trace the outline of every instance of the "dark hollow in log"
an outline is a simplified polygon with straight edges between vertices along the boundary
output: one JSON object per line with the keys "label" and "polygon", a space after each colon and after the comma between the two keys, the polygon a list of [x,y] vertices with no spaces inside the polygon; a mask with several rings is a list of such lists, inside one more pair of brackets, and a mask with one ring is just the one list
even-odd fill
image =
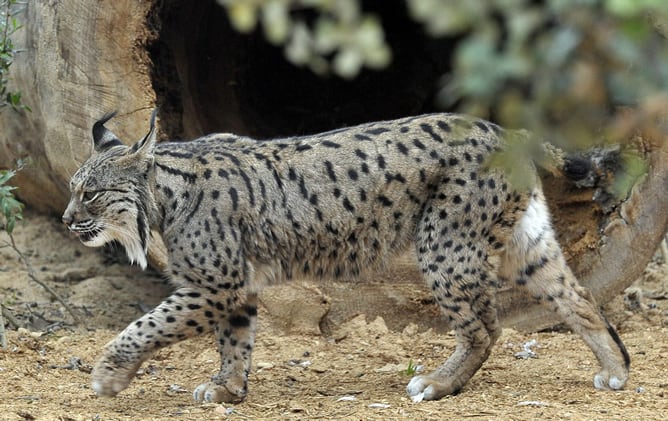
{"label": "dark hollow in log", "polygon": [[189,138],[216,131],[228,131],[262,138],[314,133],[370,121],[375,121],[434,111],[433,97],[438,88],[438,82],[449,66],[451,52],[454,46],[452,39],[433,39],[424,34],[423,29],[409,18],[404,7],[387,7],[376,1],[365,5],[377,11],[387,29],[386,33],[393,52],[392,65],[381,71],[364,70],[356,79],[348,81],[335,76],[319,77],[308,69],[296,67],[285,60],[282,48],[269,44],[259,30],[249,35],[240,34],[231,28],[224,9],[212,0],[193,2],[185,0],[168,0],[156,3],[150,14],[151,25],[156,29],[155,40],[147,47],[153,63],[151,76],[160,109],[161,127],[171,138]]}

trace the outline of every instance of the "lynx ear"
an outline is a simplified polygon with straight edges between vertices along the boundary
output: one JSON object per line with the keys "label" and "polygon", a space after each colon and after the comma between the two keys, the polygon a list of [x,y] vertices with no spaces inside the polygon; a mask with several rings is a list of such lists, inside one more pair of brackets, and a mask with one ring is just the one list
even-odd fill
{"label": "lynx ear", "polygon": [[115,146],[122,145],[122,143],[118,137],[104,126],[106,122],[116,115],[116,112],[112,112],[106,114],[94,124],[92,130],[94,151],[101,152]]}
{"label": "lynx ear", "polygon": [[155,122],[158,110],[159,109],[155,108],[152,113],[150,120],[150,126],[149,131],[144,138],[132,146],[132,152],[134,152],[145,155],[151,154],[155,145],[156,141],[156,131]]}

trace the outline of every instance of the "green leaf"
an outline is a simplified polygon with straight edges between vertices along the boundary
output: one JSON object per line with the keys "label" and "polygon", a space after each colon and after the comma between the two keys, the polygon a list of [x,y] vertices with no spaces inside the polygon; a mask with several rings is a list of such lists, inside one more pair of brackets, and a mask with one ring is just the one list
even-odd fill
{"label": "green leaf", "polygon": [[262,7],[262,22],[266,37],[272,44],[283,44],[289,35],[291,22],[287,3],[282,0],[270,0]]}
{"label": "green leaf", "polygon": [[647,163],[638,153],[632,152],[624,152],[621,158],[623,164],[621,174],[617,174],[612,187],[612,191],[615,196],[620,199],[626,199],[639,178],[647,172]]}
{"label": "green leaf", "polygon": [[4,184],[15,175],[15,171],[11,170],[3,170],[1,171],[0,172],[0,185]]}
{"label": "green leaf", "polygon": [[9,234],[11,235],[12,234],[15,227],[15,222],[16,222],[14,218],[8,218],[7,223],[5,227],[5,231]]}
{"label": "green leaf", "polygon": [[[14,186],[5,184],[16,174],[16,170],[0,170],[0,222],[4,220],[4,229],[10,235],[13,231],[17,220],[22,220],[22,212],[24,205],[19,201],[15,199],[12,192],[17,188]],[[19,169],[23,167],[24,163],[19,163]]]}
{"label": "green leaf", "polygon": [[357,75],[364,62],[364,58],[361,52],[356,48],[352,47],[348,47],[344,49],[341,49],[334,59],[333,67],[337,74],[345,78],[352,78]]}
{"label": "green leaf", "polygon": [[257,23],[257,10],[256,5],[250,2],[240,1],[233,1],[228,7],[228,14],[232,24],[239,32],[248,33],[254,29]]}

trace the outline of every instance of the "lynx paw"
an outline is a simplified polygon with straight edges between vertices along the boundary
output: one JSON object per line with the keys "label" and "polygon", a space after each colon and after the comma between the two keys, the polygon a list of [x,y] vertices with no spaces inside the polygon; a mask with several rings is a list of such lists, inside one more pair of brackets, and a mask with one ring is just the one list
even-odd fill
{"label": "lynx paw", "polygon": [[427,376],[414,376],[407,386],[407,392],[408,394],[414,402],[419,402],[423,400],[436,400],[446,395],[456,393],[456,391],[451,385],[439,382]]}
{"label": "lynx paw", "polygon": [[99,396],[105,396],[112,397],[116,395],[127,387],[136,373],[139,364],[126,368],[111,363],[104,357],[96,363],[92,371],[91,378],[91,386],[94,392]]}
{"label": "lynx paw", "polygon": [[618,376],[612,375],[606,371],[600,371],[594,378],[594,385],[596,389],[603,390],[619,390],[623,388],[627,381],[628,375],[624,375]]}
{"label": "lynx paw", "polygon": [[200,385],[193,391],[193,398],[196,402],[219,403],[237,403],[242,402],[245,398],[247,393],[245,388],[230,388],[226,385],[217,384],[212,381]]}

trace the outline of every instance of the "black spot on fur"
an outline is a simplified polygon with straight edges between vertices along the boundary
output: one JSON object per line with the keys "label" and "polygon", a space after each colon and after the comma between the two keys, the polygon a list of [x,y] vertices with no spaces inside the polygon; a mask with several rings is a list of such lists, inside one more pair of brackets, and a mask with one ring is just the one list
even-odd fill
{"label": "black spot on fur", "polygon": [[438,128],[446,132],[451,132],[452,130],[451,126],[446,122],[441,120],[440,120],[436,122]]}
{"label": "black spot on fur", "polygon": [[386,165],[384,157],[382,155],[378,155],[377,159],[378,167],[381,169],[385,169],[386,167]]}
{"label": "black spot on fur", "polygon": [[485,132],[489,132],[489,129],[486,124],[480,121],[478,121],[474,123],[475,126],[479,128],[483,131]]}
{"label": "black spot on fur", "polygon": [[228,192],[230,196],[230,198],[232,202],[233,210],[237,211],[238,207],[238,202],[239,198],[237,190],[233,187],[230,187],[229,191]]}
{"label": "black spot on fur", "polygon": [[359,149],[356,149],[355,151],[356,157],[357,155],[360,159],[365,160],[367,159],[368,155],[364,152]]}
{"label": "black spot on fur", "polygon": [[298,152],[301,152],[306,151],[312,149],[312,146],[308,145],[305,145],[301,144],[303,145],[298,145],[295,150]]}
{"label": "black spot on fur", "polygon": [[434,131],[432,126],[428,124],[424,123],[419,125],[422,131],[426,133],[435,141],[439,143],[444,143],[444,142],[443,138]]}
{"label": "black spot on fur", "polygon": [[376,200],[386,207],[389,207],[393,205],[393,201],[383,195],[379,195]]}
{"label": "black spot on fur", "polygon": [[397,147],[400,153],[401,153],[404,155],[408,155],[409,151],[407,147],[402,143],[401,142],[397,142]]}
{"label": "black spot on fur", "polygon": [[335,175],[333,164],[329,161],[325,161],[324,164],[325,165],[328,176],[329,177],[331,181],[336,182],[337,180],[336,173]]}
{"label": "black spot on fur", "polygon": [[390,129],[382,127],[377,127],[379,128],[374,128],[366,130],[365,133],[370,135],[375,136],[379,135],[383,133],[390,132]]}
{"label": "black spot on fur", "polygon": [[337,149],[341,147],[342,146],[338,143],[327,140],[325,140],[321,142],[321,145],[328,148],[332,148]]}
{"label": "black spot on fur", "polygon": [[245,328],[250,326],[250,321],[249,317],[241,315],[232,315],[228,320],[231,327],[236,328]]}
{"label": "black spot on fur", "polygon": [[155,162],[156,167],[168,173],[168,174],[181,177],[185,182],[189,184],[193,184],[197,179],[196,174],[184,171],[164,165],[158,162]]}
{"label": "black spot on fur", "polygon": [[343,205],[345,209],[352,213],[354,213],[355,212],[355,208],[348,198],[346,196],[343,200]]}

